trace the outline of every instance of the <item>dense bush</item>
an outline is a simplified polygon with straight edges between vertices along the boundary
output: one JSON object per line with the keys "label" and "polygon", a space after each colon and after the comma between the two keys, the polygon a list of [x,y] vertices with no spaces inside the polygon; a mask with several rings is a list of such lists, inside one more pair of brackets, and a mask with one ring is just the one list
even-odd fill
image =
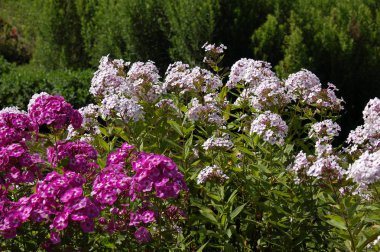
{"label": "dense bush", "polygon": [[94,74],[89,91],[96,102],[76,110],[61,97],[42,93],[33,95],[26,113],[13,107],[0,110],[0,233],[4,238],[0,244],[2,250],[97,250],[114,249],[120,251],[314,251],[378,251],[380,243],[380,194],[380,99],[376,98],[369,101],[363,112],[364,123],[351,132],[343,146],[334,146],[333,141],[341,130],[336,121],[342,109],[342,99],[336,96],[334,84],[323,86],[317,76],[305,69],[292,74],[286,79],[278,78],[268,62],[243,58],[233,64],[229,73],[219,67],[225,47],[208,44],[204,46],[208,68],[193,67],[181,62],[171,64],[162,78],[153,62],[136,62],[132,64],[104,56]]}
{"label": "dense bush", "polygon": [[0,17],[0,55],[9,61],[13,62],[22,63],[26,63],[30,61],[31,55],[31,50],[30,45],[26,44],[25,41],[18,31],[17,27],[11,25],[4,20]]}
{"label": "dense bush", "polygon": [[12,65],[12,64],[8,62],[8,61],[3,58],[5,57],[0,56],[0,77],[4,74],[9,73],[10,69],[11,71]]}
{"label": "dense bush", "polygon": [[29,100],[30,94],[44,91],[56,94],[64,95],[68,101],[76,107],[82,106],[86,104],[90,101],[90,97],[87,91],[89,87],[92,73],[90,70],[84,71],[56,70],[52,71],[48,71],[30,66],[12,66],[11,68],[9,63],[2,64],[0,59],[0,107],[15,105],[25,109]]}

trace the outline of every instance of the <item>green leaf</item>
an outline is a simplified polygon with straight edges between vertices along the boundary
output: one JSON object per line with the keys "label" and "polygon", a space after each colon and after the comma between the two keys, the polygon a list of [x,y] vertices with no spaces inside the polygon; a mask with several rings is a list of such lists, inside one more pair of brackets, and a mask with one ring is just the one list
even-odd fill
{"label": "green leaf", "polygon": [[361,240],[357,246],[357,250],[360,251],[362,251],[367,245],[375,240],[380,234],[380,226],[376,225],[377,226],[372,227],[372,229],[370,233],[364,236],[364,239]]}
{"label": "green leaf", "polygon": [[254,152],[252,152],[248,149],[244,147],[240,146],[236,146],[237,149],[242,152],[248,155],[255,157],[256,156],[252,153]]}
{"label": "green leaf", "polygon": [[227,201],[227,204],[233,204],[234,200],[236,197],[238,191],[236,188],[235,192],[234,190]]}
{"label": "green leaf", "polygon": [[272,190],[273,193],[277,195],[289,198],[291,196],[289,194],[281,191],[276,190]]}
{"label": "green leaf", "polygon": [[187,140],[184,147],[184,159],[187,159],[189,155],[192,145],[193,139],[193,134],[191,134],[191,135]]}
{"label": "green leaf", "polygon": [[182,133],[181,127],[177,122],[170,120],[168,122],[171,126],[179,135],[183,136],[183,131]]}
{"label": "green leaf", "polygon": [[221,201],[221,197],[219,195],[211,193],[207,193],[208,196],[213,199],[217,201]]}
{"label": "green leaf", "polygon": [[225,244],[224,247],[224,251],[227,252],[235,252],[236,251],[234,247],[235,246],[233,246],[230,244]]}
{"label": "green leaf", "polygon": [[205,247],[206,247],[209,242],[207,242],[201,246],[197,251],[198,252],[202,252]]}
{"label": "green leaf", "polygon": [[242,205],[237,207],[230,215],[231,220],[233,220],[236,216],[240,214],[240,213],[244,208],[247,203],[246,203]]}
{"label": "green leaf", "polygon": [[201,207],[203,208],[200,210],[201,215],[203,216],[211,222],[217,225],[219,225],[219,224],[215,216],[215,215],[211,209],[205,207]]}
{"label": "green leaf", "polygon": [[339,216],[335,215],[328,215],[324,217],[326,217],[330,219],[326,221],[327,223],[339,229],[346,230],[347,230],[347,225],[346,227],[345,222],[343,218]]}
{"label": "green leaf", "polygon": [[167,138],[163,138],[164,141],[174,146],[179,149],[180,149],[184,148],[182,147],[173,141]]}
{"label": "green leaf", "polygon": [[100,145],[105,151],[109,152],[110,150],[109,151],[109,147],[108,143],[101,138],[99,138],[97,139]]}
{"label": "green leaf", "polygon": [[226,232],[226,233],[229,238],[231,238],[232,234],[232,233],[231,229],[227,229]]}
{"label": "green leaf", "polygon": [[101,127],[99,128],[101,132],[104,136],[109,136],[109,135],[106,128]]}

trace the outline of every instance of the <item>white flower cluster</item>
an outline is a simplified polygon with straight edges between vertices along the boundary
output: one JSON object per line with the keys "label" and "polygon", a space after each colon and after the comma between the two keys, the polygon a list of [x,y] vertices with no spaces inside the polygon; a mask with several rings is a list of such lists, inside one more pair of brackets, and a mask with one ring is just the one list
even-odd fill
{"label": "white flower cluster", "polygon": [[275,73],[271,69],[271,64],[267,62],[250,59],[242,58],[234,64],[231,68],[231,70],[227,84],[227,87],[232,88],[237,87],[235,86],[239,83],[245,84],[248,87],[255,87],[264,80],[271,77],[275,77]]}
{"label": "white flower cluster", "polygon": [[201,93],[208,93],[213,92],[223,85],[221,79],[216,75],[207,70],[197,67],[190,69],[188,65],[181,62],[176,62],[170,65],[169,66],[166,72],[166,77],[163,86],[165,90],[177,93],[183,94],[190,91],[193,91]]}
{"label": "white flower cluster", "polygon": [[352,178],[355,182],[359,184],[359,187],[365,189],[369,185],[374,183],[380,180],[380,150],[373,153],[367,151],[362,154],[353,164],[351,164],[347,172],[348,178]]}
{"label": "white flower cluster", "polygon": [[187,117],[192,121],[200,121],[207,122],[211,124],[219,125],[220,126],[225,124],[225,121],[221,114],[221,109],[219,105],[214,101],[210,101],[210,100],[206,98],[205,100],[206,100],[204,104],[201,104],[197,98],[193,98],[190,103],[189,106],[190,107],[188,111],[187,112]]}
{"label": "white flower cluster", "polygon": [[271,77],[273,78],[268,78],[262,81],[254,90],[254,96],[251,96],[250,100],[251,106],[257,110],[262,111],[274,107],[281,108],[285,106],[290,103],[290,98],[286,93],[285,88],[282,82],[280,82],[277,78]]}
{"label": "white flower cluster", "polygon": [[334,111],[339,111],[343,109],[342,103],[344,102],[343,99],[340,99],[336,97],[335,91],[339,91],[338,90],[334,84],[328,83],[328,88],[324,89],[322,89],[312,101],[313,102],[315,103],[317,107],[330,109]]}
{"label": "white flower cluster", "polygon": [[346,141],[349,145],[347,149],[346,149],[348,153],[353,153],[357,152],[361,153],[367,150],[371,153],[380,149],[380,98],[374,98],[369,101],[366,106],[363,112],[364,125],[358,126],[355,130],[351,131]]}
{"label": "white flower cluster", "polygon": [[151,60],[147,62],[136,62],[132,64],[127,74],[127,79],[129,83],[129,97],[137,97],[141,100],[151,102],[156,101],[159,96],[165,92],[165,90],[159,82],[159,72],[157,68]]}
{"label": "white flower cluster", "polygon": [[328,141],[332,140],[335,136],[338,136],[340,131],[341,131],[341,127],[330,119],[328,119],[321,122],[315,123],[311,126],[311,128],[309,132],[309,137],[312,138],[318,139],[324,141]]}
{"label": "white flower cluster", "polygon": [[265,111],[264,113],[259,115],[256,119],[254,119],[251,125],[250,134],[254,133],[260,135],[263,139],[271,144],[277,144],[284,145],[284,139],[287,134],[288,128],[286,124],[282,119],[280,115],[273,113],[269,111]]}
{"label": "white flower cluster", "polygon": [[302,69],[302,70],[296,73],[290,75],[285,82],[285,86],[288,92],[288,94],[291,98],[293,100],[301,99],[305,101],[309,104],[313,103],[314,97],[316,97],[321,90],[322,86],[318,77],[314,74],[306,69]]}
{"label": "white flower cluster", "polygon": [[184,74],[188,73],[189,65],[185,64],[179,61],[178,61],[174,63],[169,65],[167,70],[165,74],[165,80],[163,84],[163,87],[168,91],[176,92],[180,93],[184,93],[193,89],[192,83],[190,82],[185,82],[183,79]]}
{"label": "white flower cluster", "polygon": [[215,46],[215,44],[210,44],[207,42],[201,47],[204,48],[205,52],[210,52],[216,54],[221,54],[225,52],[223,51],[227,49],[227,47],[225,45],[221,44],[219,46]]}
{"label": "white flower cluster", "polygon": [[335,155],[327,155],[329,156],[324,156],[318,157],[316,161],[310,166],[306,173],[308,176],[312,176],[320,178],[328,177],[332,178],[330,177],[341,179],[345,173],[345,172],[338,162],[339,161],[339,157]]}
{"label": "white flower cluster", "polygon": [[204,150],[208,151],[209,150],[216,150],[214,149],[227,150],[232,149],[234,146],[233,142],[229,139],[227,135],[223,137],[215,137],[213,136],[209,138],[204,142],[202,146]]}
{"label": "white flower cluster", "polygon": [[343,100],[336,97],[335,91],[338,90],[334,84],[328,83],[328,88],[323,89],[319,79],[316,75],[306,69],[302,69],[302,70],[296,73],[290,75],[285,82],[285,87],[289,96],[293,101],[300,100],[304,101],[307,105],[316,105],[317,107],[330,109],[334,111],[339,111],[343,109],[342,104]]}
{"label": "white flower cluster", "polygon": [[306,154],[302,151],[300,151],[295,158],[294,162],[290,165],[289,164],[288,169],[294,172],[298,172],[303,170],[310,166],[311,164],[311,163],[307,158]]}
{"label": "white flower cluster", "polygon": [[116,115],[122,119],[126,122],[130,120],[137,121],[143,119],[144,113],[143,106],[139,105],[137,100],[132,98],[127,98],[124,96],[122,96],[115,94],[109,95],[104,98],[100,108],[100,112],[104,118],[105,117]]}
{"label": "white flower cluster", "polygon": [[81,108],[78,110],[81,114],[83,118],[82,125],[82,127],[86,128],[91,127],[95,125],[98,125],[98,121],[97,118],[99,115],[99,107],[98,105],[90,104],[86,106]]}
{"label": "white flower cluster", "polygon": [[[339,163],[340,160],[338,156],[332,154],[332,149],[327,156],[327,152],[321,151],[324,155],[310,156],[308,158],[304,152],[299,152],[295,158],[293,163],[288,166],[288,169],[296,173],[304,173],[309,176],[320,178],[330,178],[334,179],[338,178],[339,179],[343,178],[345,172]],[[322,145],[327,148],[332,147],[331,145]],[[298,180],[295,181],[299,182]]]}
{"label": "white flower cluster", "polygon": [[229,179],[229,177],[223,173],[223,171],[218,166],[214,165],[212,166],[208,166],[201,170],[197,177],[197,184],[203,184],[208,181],[215,180],[219,182],[224,182],[224,181]]}
{"label": "white flower cluster", "polygon": [[[130,66],[130,62],[125,63],[122,59],[114,60],[110,60],[108,56],[101,58],[99,67],[95,73],[91,83],[90,92],[96,97],[101,99],[101,107],[98,109],[103,117],[114,115],[121,117],[124,121],[133,120],[135,121],[143,119],[144,112],[140,102],[141,101],[152,103],[156,101],[165,91],[160,82],[159,83],[160,76],[157,68],[152,61],[145,62],[135,62]],[[125,68],[131,66],[126,74]]]}
{"label": "white flower cluster", "polygon": [[376,97],[376,98],[370,100],[363,111],[363,118],[365,123],[371,125],[380,125],[380,99]]}
{"label": "white flower cluster", "polygon": [[237,98],[234,103],[234,105],[241,106],[247,105],[251,105],[251,100],[255,95],[255,88],[248,87],[248,88],[243,89],[240,94]]}
{"label": "white flower cluster", "polygon": [[102,57],[100,61],[100,65],[98,66],[98,70],[95,72],[91,82],[90,93],[96,97],[103,97],[107,95],[115,93],[119,93],[126,90],[128,85],[126,79],[124,75],[124,67],[129,65],[129,62],[125,62],[121,59],[115,60],[110,60],[108,55]]}
{"label": "white flower cluster", "polygon": [[241,92],[239,96],[236,100],[234,104],[241,106],[245,104],[249,105],[258,111],[262,111],[269,110],[274,107],[278,108],[282,108],[290,103],[290,99],[286,92],[285,88],[282,82],[276,77],[270,77],[265,79],[264,79],[255,86],[246,88]]}
{"label": "white flower cluster", "polygon": [[323,140],[319,139],[318,139],[315,145],[315,152],[317,156],[318,157],[319,157],[332,154],[333,152],[333,148],[331,144]]}

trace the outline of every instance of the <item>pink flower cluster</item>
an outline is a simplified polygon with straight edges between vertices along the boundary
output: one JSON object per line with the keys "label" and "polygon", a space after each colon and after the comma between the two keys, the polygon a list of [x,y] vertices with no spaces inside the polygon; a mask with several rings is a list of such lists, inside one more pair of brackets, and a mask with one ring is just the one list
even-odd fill
{"label": "pink flower cluster", "polygon": [[[158,218],[169,218],[164,213],[164,208],[174,203],[167,201],[178,198],[181,191],[187,190],[183,175],[172,160],[165,156],[138,152],[134,146],[125,143],[116,151],[108,155],[105,167],[102,171],[97,163],[98,153],[92,145],[84,141],[55,140],[64,138],[66,134],[63,130],[73,131],[81,126],[83,121],[81,114],[60,96],[52,96],[44,93],[33,96],[29,104],[27,113],[14,108],[7,108],[0,111],[0,235],[5,238],[13,238],[25,222],[45,224],[50,232],[50,244],[60,243],[62,231],[70,227],[79,228],[84,232],[92,232],[97,224],[111,232],[116,231],[124,231],[129,232],[132,228],[137,242],[146,243],[152,238],[148,226],[155,223]],[[99,107],[92,105],[83,109],[85,119],[84,128],[98,127],[97,116]],[[51,133],[42,135],[39,130],[39,126],[51,126]],[[136,83],[147,76],[131,73],[135,78]],[[40,151],[47,146],[46,153],[35,154],[31,151]],[[110,214],[119,216],[116,222],[114,217],[106,219]],[[160,210],[156,204],[158,201],[162,201]],[[32,194],[30,188],[35,188]]]}
{"label": "pink flower cluster", "polygon": [[155,192],[156,197],[163,199],[179,197],[178,196],[181,190],[188,190],[182,173],[178,169],[175,163],[169,158],[165,156],[147,153],[140,153],[137,160],[132,163],[132,169],[136,172],[133,177],[131,191],[133,198],[143,195],[149,192]]}
{"label": "pink flower cluster", "polygon": [[[98,219],[103,225],[107,224],[108,231],[114,231],[118,229],[125,229],[126,225],[138,228],[134,234],[137,241],[141,243],[148,242],[151,238],[150,234],[144,225],[156,222],[157,217],[156,207],[153,202],[173,198],[177,198],[180,192],[187,189],[183,174],[178,169],[175,163],[169,158],[165,156],[141,152],[138,152],[135,147],[125,142],[119,149],[108,156],[106,167],[98,174],[94,181],[91,194],[96,202],[104,209],[109,206],[111,213],[118,215],[123,221],[117,224],[108,219]],[[134,202],[141,202],[142,206],[134,210],[125,208]],[[158,198],[154,201],[150,201],[151,197]]]}
{"label": "pink flower cluster", "polygon": [[0,111],[0,146],[7,145],[11,143],[16,143],[25,140],[30,139],[31,135],[35,129],[35,126],[26,113],[22,111],[15,107],[9,107],[11,108],[6,108]]}
{"label": "pink flower cluster", "polygon": [[99,167],[96,163],[97,156],[97,152],[89,143],[80,141],[71,142],[65,141],[60,141],[56,143],[54,147],[49,147],[47,150],[47,156],[48,160],[54,168],[58,165],[62,165],[65,171],[73,171],[81,174],[88,175],[94,174]]}
{"label": "pink flower cluster", "polygon": [[[91,232],[94,228],[94,218],[99,215],[99,208],[88,198],[83,195],[83,186],[86,180],[77,173],[69,171],[62,175],[54,171],[46,175],[44,179],[37,184],[35,193],[28,197],[23,197],[16,202],[10,202],[2,209],[4,218],[0,218],[0,231],[6,238],[10,238],[16,235],[16,229],[21,226],[24,222],[28,221],[50,223],[50,228],[53,232],[57,231],[61,231],[67,228],[70,221],[79,222],[81,227],[84,232]],[[56,236],[55,232],[52,237]]]}
{"label": "pink flower cluster", "polygon": [[[178,197],[181,190],[187,190],[183,175],[178,169],[176,165],[171,159],[166,156],[134,151],[134,146],[124,143],[120,149],[115,152],[110,154],[107,161],[107,166],[97,177],[94,182],[92,194],[100,203],[112,205],[121,193],[125,196],[130,196],[132,200],[142,197],[154,191],[156,197],[161,199],[174,198]],[[128,165],[132,166],[132,170],[128,170],[124,167]],[[129,177],[128,174],[134,174]]]}
{"label": "pink flower cluster", "polygon": [[40,173],[39,169],[39,165],[42,161],[37,154],[30,154],[25,144],[21,143],[14,143],[7,146],[0,147],[0,174],[3,173],[4,174],[3,179],[5,181],[0,181],[0,186],[3,182],[6,185],[14,184],[27,183],[33,182],[35,178],[35,175]]}
{"label": "pink flower cluster", "polygon": [[35,94],[30,101],[28,107],[28,113],[30,118],[36,125],[40,126],[44,125],[51,126],[55,129],[61,129],[67,127],[70,123],[74,129],[81,127],[82,121],[82,117],[78,110],[73,109],[72,105],[66,102],[62,96],[53,96],[46,93],[42,93],[38,94]]}
{"label": "pink flower cluster", "polygon": [[30,154],[26,145],[26,141],[31,139],[32,134],[35,130],[35,126],[26,113],[19,110],[16,108],[12,107],[10,108],[6,108],[0,111],[0,174],[2,178],[0,181],[0,185],[5,184],[7,188],[11,184],[16,184],[33,182],[35,175],[38,175],[39,171],[39,165],[42,161],[37,154]]}

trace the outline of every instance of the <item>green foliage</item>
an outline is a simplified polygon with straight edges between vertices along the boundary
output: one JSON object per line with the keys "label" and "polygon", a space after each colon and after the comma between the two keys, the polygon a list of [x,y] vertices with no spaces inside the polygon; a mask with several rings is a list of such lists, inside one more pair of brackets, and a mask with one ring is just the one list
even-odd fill
{"label": "green foliage", "polygon": [[178,1],[175,0],[171,1],[164,1],[164,8],[167,18],[168,26],[166,31],[169,35],[169,39],[171,43],[170,54],[172,59],[178,59],[193,64],[201,61],[201,54],[199,54],[199,48],[207,41],[212,41],[214,31],[216,27],[216,19],[219,18],[220,8],[220,4],[218,0],[210,0],[204,1],[200,0],[192,1],[182,0]]}
{"label": "green foliage", "polygon": [[[254,48],[254,55],[258,55],[262,56],[263,60],[270,62],[277,62],[281,59],[280,56],[282,42],[284,38],[285,34],[285,26],[279,23],[276,17],[270,14],[269,14],[265,23],[256,30],[252,36],[252,41]],[[277,52],[277,54],[274,53]]]}
{"label": "green foliage", "polygon": [[309,68],[309,64],[307,56],[307,48],[303,41],[303,34],[301,29],[294,24],[294,22],[291,22],[290,27],[290,34],[285,36],[284,41],[285,44],[283,45],[284,57],[279,63],[276,67],[276,70],[279,75],[284,78],[290,73],[299,71],[302,68]]}
{"label": "green foliage", "polygon": [[92,71],[80,71],[58,70],[47,72],[42,69],[38,69],[28,66],[9,68],[4,74],[0,75],[0,101],[1,107],[16,106],[25,109],[31,96],[32,95],[43,91],[52,94],[56,94],[63,95],[71,103],[76,107],[80,107],[86,104],[90,101],[90,97],[88,91],[92,75]]}
{"label": "green foliage", "polygon": [[4,57],[0,55],[0,77],[4,74],[9,73],[9,72],[11,69],[12,68],[12,64],[7,61]]}
{"label": "green foliage", "polygon": [[39,8],[43,7],[41,11],[42,13],[40,23],[39,35],[36,42],[36,49],[34,57],[35,64],[40,64],[48,68],[55,69],[61,67],[80,68],[88,66],[88,57],[84,49],[83,39],[81,35],[81,21],[77,11],[76,0],[61,1],[59,0],[51,0],[47,1],[41,1]]}
{"label": "green foliage", "polygon": [[133,61],[142,60],[146,61],[151,60],[155,61],[159,66],[166,67],[168,60],[168,41],[160,25],[164,17],[163,16],[162,4],[158,1],[148,1],[134,0],[132,1],[80,1],[79,8],[84,10],[82,14],[82,33],[85,40],[85,44],[86,50],[90,56],[91,65],[96,66],[101,57],[108,54],[115,58],[122,58]]}
{"label": "green foliage", "polygon": [[13,62],[24,63],[28,62],[31,56],[31,52],[30,49],[23,38],[19,33],[17,27],[11,25],[5,21],[0,17],[0,55],[7,59],[9,61]]}

